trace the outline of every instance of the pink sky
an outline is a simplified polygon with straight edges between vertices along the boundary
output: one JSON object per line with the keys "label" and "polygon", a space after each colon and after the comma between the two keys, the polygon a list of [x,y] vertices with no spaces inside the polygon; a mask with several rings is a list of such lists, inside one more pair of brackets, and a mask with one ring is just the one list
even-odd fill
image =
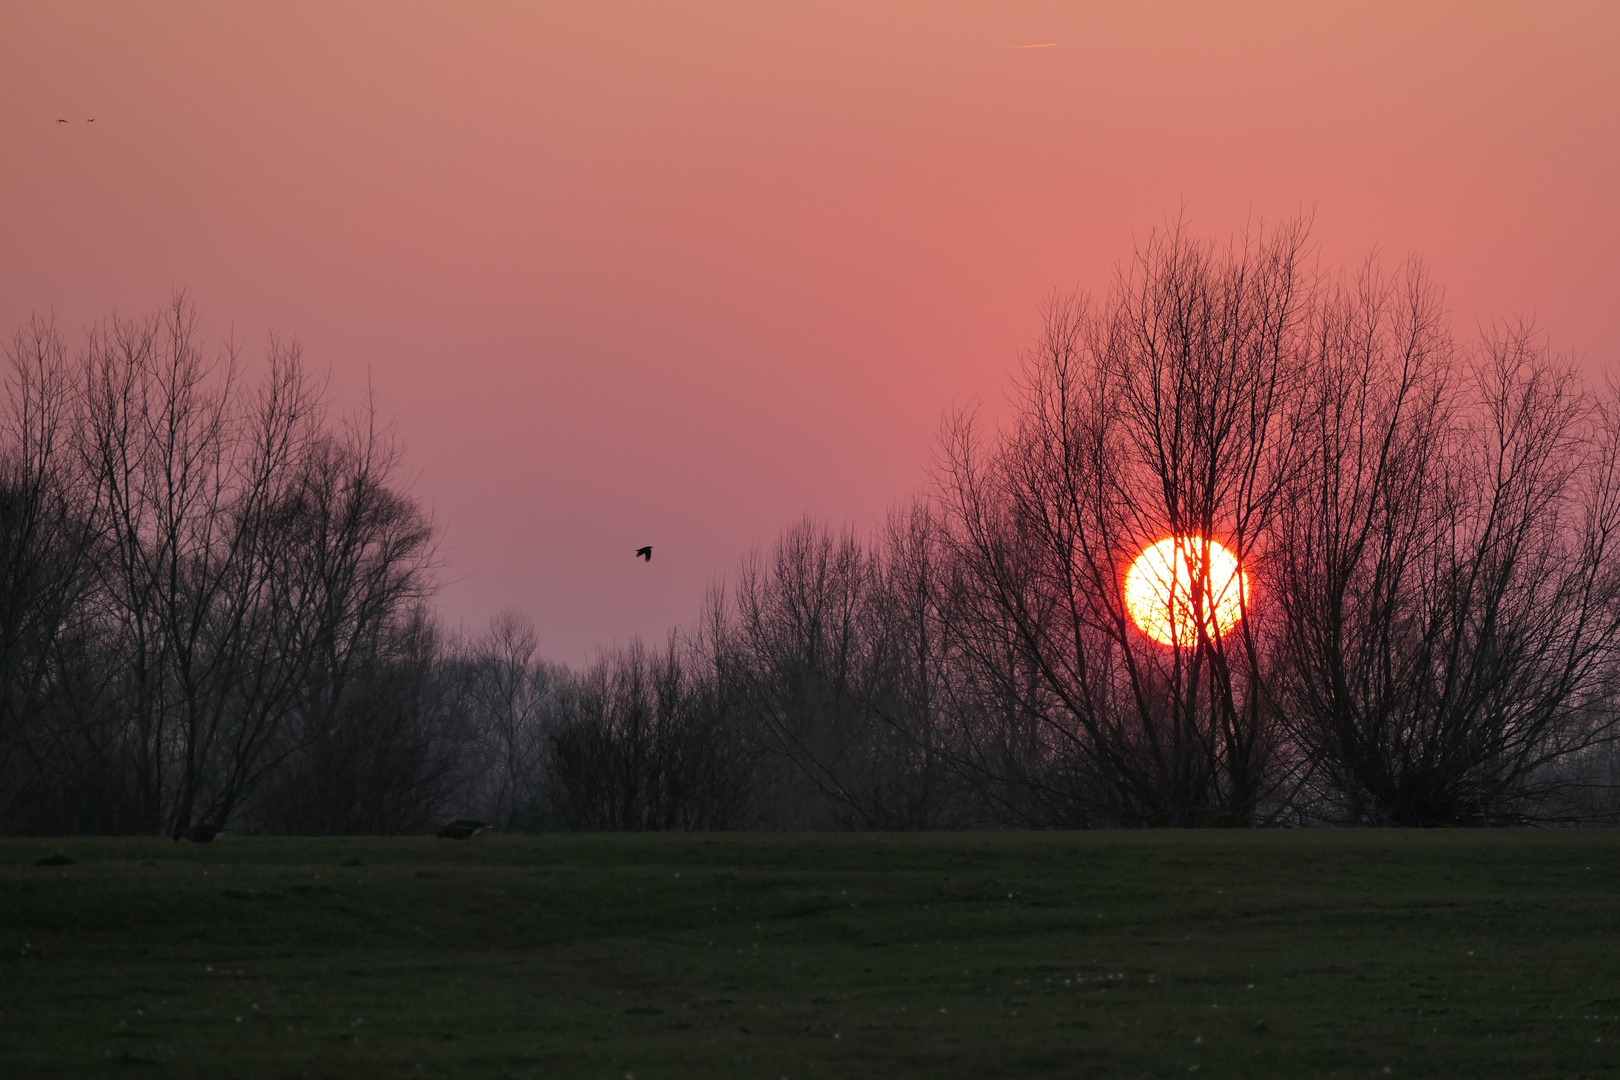
{"label": "pink sky", "polygon": [[706,587],[803,513],[865,528],[920,485],[942,415],[977,396],[998,407],[1008,366],[1037,330],[1039,301],[1054,289],[1101,288],[1136,238],[1181,210],[1203,235],[1312,208],[1326,258],[1425,256],[1466,333],[1481,319],[1532,315],[1597,378],[1620,367],[1620,3],[1203,3],[411,4],[9,3],[0,15],[0,330],[52,310],[70,332],[112,310],[142,315],[185,286],[216,336],[233,332],[255,352],[271,328],[298,337],[346,407],[359,404],[368,377],[408,443],[411,484],[443,524],[445,620],[475,628],[504,607],[531,614],[550,657],[577,662],[602,646],[690,622]]}

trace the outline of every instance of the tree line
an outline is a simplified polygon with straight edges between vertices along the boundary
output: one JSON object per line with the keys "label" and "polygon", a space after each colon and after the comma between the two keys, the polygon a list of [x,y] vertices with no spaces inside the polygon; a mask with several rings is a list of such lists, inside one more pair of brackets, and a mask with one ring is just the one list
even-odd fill
{"label": "tree line", "polygon": [[[1317,267],[1303,221],[1216,244],[1172,227],[1149,237],[1102,297],[1055,297],[997,423],[965,410],[946,422],[929,486],[867,537],[805,519],[744,560],[691,625],[656,647],[633,642],[575,670],[540,657],[532,623],[509,612],[476,636],[449,633],[432,619],[436,526],[399,480],[400,447],[371,412],[338,417],[292,345],[273,339],[252,380],[234,348],[206,349],[184,298],[146,320],[104,322],[71,351],[52,325],[35,321],[12,340],[0,462],[0,830],[170,835],[201,821],[250,832],[420,833],[449,815],[473,815],[506,830],[1091,828],[1298,825],[1474,826],[1612,821],[1620,816],[1620,404],[1612,387],[1595,391],[1528,326],[1493,327],[1471,344],[1453,338],[1441,294],[1418,263],[1333,274]],[[1120,586],[1138,553],[1163,537],[1185,537],[1187,639],[1165,646],[1136,627]],[[1215,621],[1208,544],[1215,540],[1236,555],[1252,583],[1235,624]]]}

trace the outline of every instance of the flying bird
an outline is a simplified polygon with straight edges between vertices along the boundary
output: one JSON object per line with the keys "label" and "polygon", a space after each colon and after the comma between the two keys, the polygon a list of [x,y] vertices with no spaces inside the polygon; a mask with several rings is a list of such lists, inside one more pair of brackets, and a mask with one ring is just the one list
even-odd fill
{"label": "flying bird", "polygon": [[69,122],[69,121],[60,118],[55,121],[60,124],[65,124]]}
{"label": "flying bird", "polygon": [[86,122],[92,123],[95,122],[95,118],[89,118]]}
{"label": "flying bird", "polygon": [[482,833],[492,831],[492,827],[486,823],[470,819],[457,819],[441,827],[436,834],[438,838],[449,838],[455,840],[465,840]]}
{"label": "flying bird", "polygon": [[635,556],[643,558],[645,561],[650,562],[652,555],[652,546],[645,546],[636,550]]}
{"label": "flying bird", "polygon": [[210,843],[220,834],[224,831],[222,826],[199,823],[183,829],[177,829],[173,837],[175,842],[185,839],[197,843]]}

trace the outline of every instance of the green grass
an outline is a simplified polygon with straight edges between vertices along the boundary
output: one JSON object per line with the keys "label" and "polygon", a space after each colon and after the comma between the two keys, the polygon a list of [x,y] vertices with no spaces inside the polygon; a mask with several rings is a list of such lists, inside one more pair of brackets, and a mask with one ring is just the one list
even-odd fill
{"label": "green grass", "polygon": [[465,843],[419,839],[224,839],[209,847],[139,839],[0,840],[0,1076],[344,1077],[821,1077],[1164,1076],[1620,1077],[1620,832],[1359,832],[1285,832],[487,837]]}

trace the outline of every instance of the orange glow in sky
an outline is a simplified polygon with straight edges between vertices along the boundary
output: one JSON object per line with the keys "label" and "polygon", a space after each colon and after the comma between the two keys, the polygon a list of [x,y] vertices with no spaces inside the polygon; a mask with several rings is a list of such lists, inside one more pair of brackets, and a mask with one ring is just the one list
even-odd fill
{"label": "orange glow in sky", "polygon": [[[1102,294],[1138,239],[1181,213],[1195,236],[1224,237],[1248,221],[1313,212],[1324,266],[1424,256],[1464,338],[1492,319],[1533,316],[1600,380],[1620,349],[1620,63],[1620,4],[1609,2],[1074,2],[501,2],[7,3],[0,18],[0,334],[52,311],[71,338],[112,311],[144,316],[186,286],[212,339],[236,338],[250,362],[272,329],[297,338],[341,405],[357,408],[370,388],[407,445],[407,475],[443,527],[441,615],[476,630],[505,607],[534,616],[546,655],[573,663],[636,634],[651,641],[696,618],[706,588],[804,514],[866,529],[924,485],[943,415],[976,400],[992,421],[1004,406],[1008,373],[1039,330],[1041,298],[1078,287]],[[628,554],[651,543],[650,565]]]}
{"label": "orange glow in sky", "polygon": [[1208,637],[1226,634],[1242,619],[1251,591],[1247,573],[1241,570],[1237,559],[1225,546],[1213,541],[1205,542],[1196,537],[1169,537],[1149,546],[1135,559],[1126,576],[1124,589],[1127,608],[1135,624],[1149,637],[1163,644],[1190,648],[1198,643],[1201,622]]}

